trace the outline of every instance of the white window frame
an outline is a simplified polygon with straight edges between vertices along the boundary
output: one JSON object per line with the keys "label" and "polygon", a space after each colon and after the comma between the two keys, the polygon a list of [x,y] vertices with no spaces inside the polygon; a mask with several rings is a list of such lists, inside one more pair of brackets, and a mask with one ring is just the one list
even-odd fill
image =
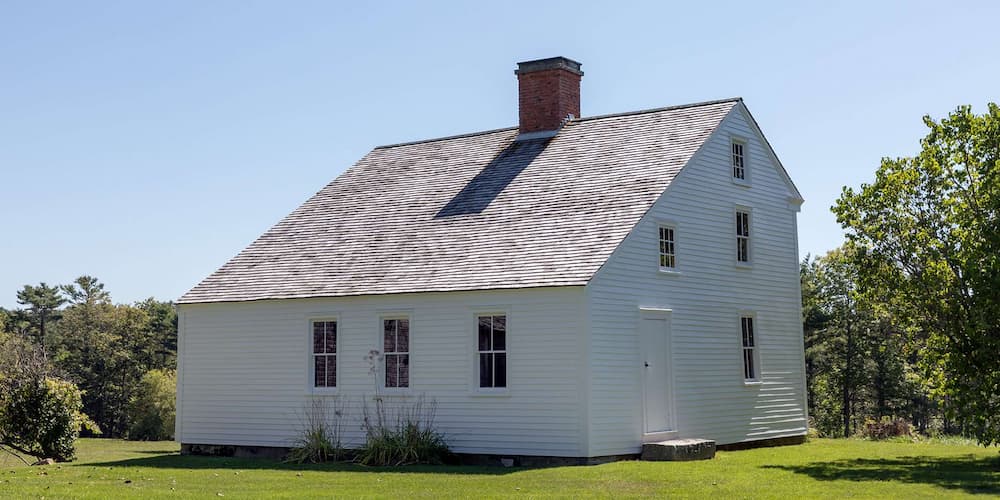
{"label": "white window frame", "polygon": [[[737,205],[732,212],[730,217],[732,230],[731,234],[734,239],[729,241],[736,244],[732,248],[735,265],[739,268],[751,268],[754,261],[754,240],[755,236],[754,221],[754,214],[752,208],[747,206]],[[746,237],[739,234],[740,227],[736,217],[741,213],[747,214]],[[746,238],[747,260],[742,262],[740,259],[739,250],[741,238]]]}
{"label": "white window frame", "polygon": [[[729,167],[730,177],[735,184],[746,186],[750,186],[749,142],[746,138],[738,136],[730,136],[729,155]],[[742,177],[737,177],[736,166],[735,162],[736,158],[736,154],[735,150],[737,145],[740,146],[741,152],[740,157],[741,163]]]}
{"label": "white window frame", "polygon": [[[508,308],[486,308],[475,310],[471,316],[470,332],[471,342],[470,356],[472,360],[470,385],[472,394],[478,396],[509,396],[512,386],[512,362],[511,315]],[[479,351],[478,340],[478,328],[480,316],[502,316],[506,317],[505,326],[505,349],[501,352],[505,353],[506,376],[505,387],[480,387],[479,383],[480,373],[480,354],[485,351]]]}
{"label": "white window frame", "polygon": [[[381,361],[378,372],[378,385],[383,394],[409,394],[413,386],[413,343],[414,323],[412,319],[412,314],[406,311],[399,312],[384,312],[379,315],[378,330],[377,329],[378,349]],[[387,353],[384,348],[385,344],[385,339],[384,322],[387,320],[408,320],[409,328],[408,350],[404,352],[408,357],[408,387],[386,387]],[[403,351],[399,351],[392,354],[403,353]]]}
{"label": "white window frame", "polygon": [[[738,313],[737,330],[737,337],[740,355],[739,358],[740,376],[745,386],[756,386],[762,384],[760,353],[761,346],[760,337],[760,323],[756,312],[748,310],[743,310]],[[750,319],[750,334],[752,342],[752,346],[746,346],[744,342],[744,319]],[[753,377],[747,377],[747,362],[748,358],[752,364]]]}
{"label": "white window frame", "polygon": [[[307,346],[308,360],[307,364],[308,370],[306,380],[308,392],[312,394],[336,394],[341,383],[341,350],[342,326],[339,316],[333,316],[326,315],[322,316],[310,316],[307,321]],[[314,351],[313,337],[314,333],[314,325],[318,322],[333,322],[337,325],[335,353],[331,354],[319,354],[325,356],[336,358],[336,367],[334,372],[336,385],[332,387],[315,385],[315,360],[317,355]]]}
{"label": "white window frame", "polygon": [[[666,273],[678,273],[677,238],[678,233],[676,224],[660,222],[657,226],[656,238],[657,244],[657,263],[660,271]],[[670,250],[669,254],[664,252],[664,242],[663,231],[669,231],[671,237],[669,241]],[[669,256],[672,260],[672,265],[668,266],[663,266],[663,260],[665,256]]]}

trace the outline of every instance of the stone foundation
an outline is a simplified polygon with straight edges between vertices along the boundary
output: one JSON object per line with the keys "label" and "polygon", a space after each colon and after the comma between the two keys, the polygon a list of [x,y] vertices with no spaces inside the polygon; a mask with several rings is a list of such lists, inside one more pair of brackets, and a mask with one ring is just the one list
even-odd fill
{"label": "stone foundation", "polygon": [[736,451],[756,448],[795,445],[803,444],[807,440],[805,435],[799,436],[792,436],[768,439],[763,440],[747,441],[722,445],[718,445],[716,449],[727,451]]}

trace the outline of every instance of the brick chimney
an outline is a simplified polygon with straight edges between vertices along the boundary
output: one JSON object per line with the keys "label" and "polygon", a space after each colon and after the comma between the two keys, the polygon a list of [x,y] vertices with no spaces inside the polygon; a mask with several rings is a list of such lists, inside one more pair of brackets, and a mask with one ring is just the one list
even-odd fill
{"label": "brick chimney", "polygon": [[556,57],[518,63],[518,69],[514,71],[518,78],[519,92],[519,127],[522,134],[536,132],[557,130],[567,118],[576,118],[580,116],[580,82],[583,75],[580,63],[563,57]]}

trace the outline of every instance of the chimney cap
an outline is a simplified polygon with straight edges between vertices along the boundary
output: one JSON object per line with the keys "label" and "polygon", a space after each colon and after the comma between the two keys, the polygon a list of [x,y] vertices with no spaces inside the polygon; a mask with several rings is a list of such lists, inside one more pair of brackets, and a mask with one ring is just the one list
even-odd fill
{"label": "chimney cap", "polygon": [[518,63],[518,69],[514,71],[516,75],[520,75],[540,71],[558,69],[563,69],[581,76],[584,74],[580,69],[582,65],[578,62],[561,56],[556,57],[520,62]]}

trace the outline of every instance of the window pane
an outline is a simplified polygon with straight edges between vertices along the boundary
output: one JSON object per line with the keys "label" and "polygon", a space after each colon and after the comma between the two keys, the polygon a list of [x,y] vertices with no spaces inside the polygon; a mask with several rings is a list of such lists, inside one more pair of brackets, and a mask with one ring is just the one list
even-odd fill
{"label": "window pane", "polygon": [[337,357],[332,355],[330,356],[326,356],[326,377],[327,387],[336,387],[337,385],[336,375],[337,371]]}
{"label": "window pane", "polygon": [[398,381],[398,387],[409,387],[409,355],[400,355],[398,365],[399,370]]}
{"label": "window pane", "polygon": [[746,325],[746,333],[748,340],[748,347],[752,347],[755,346],[755,343],[753,327],[753,318],[749,317],[744,318]]}
{"label": "window pane", "polygon": [[494,363],[495,364],[494,381],[494,387],[507,387],[506,380],[506,355],[502,353],[494,354],[495,358]]}
{"label": "window pane", "polygon": [[398,359],[397,355],[389,354],[384,356],[385,362],[385,387],[398,387],[398,370],[397,372]]}
{"label": "window pane", "polygon": [[397,352],[409,352],[409,323],[407,319],[402,319],[397,321],[397,344],[396,348]]}
{"label": "window pane", "polygon": [[502,315],[493,316],[493,328],[494,332],[498,331],[505,332],[506,330],[506,316]]}
{"label": "window pane", "polygon": [[396,320],[384,320],[384,340],[383,351],[384,353],[391,352],[395,352],[395,344]]}
{"label": "window pane", "polygon": [[492,318],[491,316],[480,316],[478,323],[478,350],[483,351],[490,350],[491,340],[490,342]]}
{"label": "window pane", "polygon": [[492,354],[479,354],[479,386],[484,388],[488,387],[492,387],[492,374],[493,370],[492,359]]}
{"label": "window pane", "polygon": [[326,353],[337,353],[337,343],[336,339],[337,333],[337,322],[325,322]]}
{"label": "window pane", "polygon": [[326,356],[314,356],[314,385],[317,387],[326,387]]}
{"label": "window pane", "polygon": [[493,338],[493,345],[492,343],[493,350],[502,351],[506,349],[505,338],[505,330],[494,329]]}
{"label": "window pane", "polygon": [[755,368],[753,362],[753,349],[744,349],[745,375],[746,379],[755,379]]}
{"label": "window pane", "polygon": [[313,342],[313,354],[319,354],[325,352],[324,345],[324,340],[325,338],[323,328],[321,323],[314,323]]}

